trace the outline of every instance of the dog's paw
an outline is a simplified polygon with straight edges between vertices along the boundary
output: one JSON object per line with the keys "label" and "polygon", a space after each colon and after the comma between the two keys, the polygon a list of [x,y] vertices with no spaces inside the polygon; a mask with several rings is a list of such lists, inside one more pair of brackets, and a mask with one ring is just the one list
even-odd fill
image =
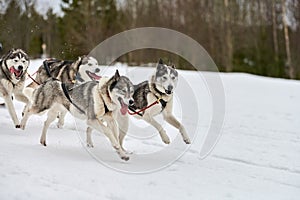
{"label": "dog's paw", "polygon": [[40,142],[43,146],[47,146],[46,143],[46,141],[42,140],[40,140]]}
{"label": "dog's paw", "polygon": [[128,161],[130,159],[129,156],[124,156],[126,155],[122,156],[121,155],[121,159],[125,161]]}
{"label": "dog's paw", "polygon": [[191,144],[191,142],[189,138],[184,138],[184,142],[187,144]]}
{"label": "dog's paw", "polygon": [[19,124],[15,126],[15,128],[23,130],[25,130],[25,125]]}
{"label": "dog's paw", "polygon": [[93,143],[87,143],[87,147],[90,148],[94,148],[94,147]]}
{"label": "dog's paw", "polygon": [[167,135],[163,137],[162,136],[162,141],[166,144],[170,144],[170,140],[168,136]]}
{"label": "dog's paw", "polygon": [[62,129],[64,125],[63,123],[59,123],[58,121],[57,126],[57,128]]}

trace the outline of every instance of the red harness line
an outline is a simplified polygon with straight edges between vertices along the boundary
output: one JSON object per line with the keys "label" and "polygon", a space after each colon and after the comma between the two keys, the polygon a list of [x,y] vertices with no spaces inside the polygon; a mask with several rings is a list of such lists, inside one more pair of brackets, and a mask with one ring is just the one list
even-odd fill
{"label": "red harness line", "polygon": [[39,85],[41,84],[37,82],[32,76],[38,72],[35,72],[35,73],[31,75],[27,72],[28,77],[34,82],[38,85]]}
{"label": "red harness line", "polygon": [[158,104],[160,102],[161,98],[158,98],[157,100],[148,106],[145,107],[138,111],[131,113],[128,109],[128,114],[133,115],[139,114],[139,113],[144,111],[148,109],[156,104]]}

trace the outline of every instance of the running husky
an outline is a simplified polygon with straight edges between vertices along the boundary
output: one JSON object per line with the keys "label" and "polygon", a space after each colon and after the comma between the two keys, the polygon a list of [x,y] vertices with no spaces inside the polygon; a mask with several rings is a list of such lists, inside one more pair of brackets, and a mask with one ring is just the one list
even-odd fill
{"label": "running husky", "polygon": [[29,65],[29,59],[27,54],[23,50],[19,49],[12,49],[5,55],[1,58],[0,63],[0,96],[2,96],[8,109],[10,115],[16,128],[19,127],[19,122],[12,100],[12,94],[19,101],[23,102],[27,105],[29,99],[25,96],[23,92],[25,81],[27,69]]}
{"label": "running husky", "polygon": [[[170,140],[162,126],[153,117],[161,113],[162,113],[165,120],[170,124],[177,128],[181,134],[183,139],[186,144],[190,144],[190,140],[183,125],[174,117],[172,113],[173,105],[173,92],[177,85],[178,77],[178,73],[175,69],[175,65],[169,66],[165,65],[161,59],[160,59],[155,71],[150,80],[151,81],[145,81],[135,86],[135,91],[133,96],[134,100],[134,104],[129,106],[130,110],[135,112],[141,110],[157,101],[158,103],[150,107],[144,111],[137,114],[135,116],[140,119],[144,120],[156,128],[160,134],[161,138],[164,143],[169,144]],[[123,125],[120,129],[120,136],[119,138],[121,146],[122,146],[124,138],[128,129],[128,119],[123,118]]]}
{"label": "running husky", "polygon": [[[49,59],[44,61],[42,66],[40,66],[38,70],[35,78],[31,84],[25,88],[24,93],[30,98],[34,88],[48,80],[50,78],[54,78],[59,80],[64,83],[66,83],[71,89],[74,85],[78,85],[88,81],[97,81],[101,78],[100,74],[100,69],[98,63],[96,59],[90,56],[84,56],[79,57],[76,61],[70,61],[53,59]],[[64,124],[64,118],[67,112],[59,112],[57,116],[59,120],[57,124],[58,128],[62,128]]]}
{"label": "running husky", "polygon": [[51,77],[55,78],[65,83],[75,83],[79,84],[88,81],[93,80],[97,81],[102,77],[99,75],[100,69],[98,63],[96,59],[90,56],[81,56],[75,61],[67,61],[63,60],[49,59],[44,61],[42,66],[39,67],[35,80],[29,87],[36,88],[37,84],[41,84]]}
{"label": "running husky", "polygon": [[64,84],[57,80],[51,79],[46,82],[35,89],[31,98],[32,102],[26,111],[22,120],[20,128],[24,129],[28,118],[33,114],[38,114],[48,110],[48,118],[45,122],[40,140],[40,143],[46,146],[46,136],[47,130],[50,124],[56,117],[58,111],[68,110],[73,116],[86,121],[88,127],[87,130],[87,142],[88,146],[93,146],[91,139],[91,133],[93,129],[104,133],[109,139],[112,145],[123,160],[128,160],[129,158],[121,148],[118,137],[119,137],[117,124],[115,119],[117,115],[126,115],[128,106],[132,104],[133,102],[132,96],[134,91],[134,86],[128,78],[124,76],[120,76],[117,70],[115,74],[112,78],[103,78],[98,82],[93,81],[87,82],[75,87],[68,93]]}

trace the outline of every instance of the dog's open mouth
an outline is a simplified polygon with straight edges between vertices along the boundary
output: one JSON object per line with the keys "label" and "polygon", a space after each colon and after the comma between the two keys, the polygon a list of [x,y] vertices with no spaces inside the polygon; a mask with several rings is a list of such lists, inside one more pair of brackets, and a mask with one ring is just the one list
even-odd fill
{"label": "dog's open mouth", "polygon": [[23,70],[17,70],[13,67],[12,67],[9,69],[11,73],[15,73],[14,74],[17,79],[20,79],[23,74]]}
{"label": "dog's open mouth", "polygon": [[100,79],[102,77],[100,76],[99,76],[96,74],[87,70],[86,71],[87,75],[91,78],[89,79],[96,81]]}
{"label": "dog's open mouth", "polygon": [[120,111],[122,115],[126,115],[128,109],[128,105],[124,103],[123,99],[120,97],[118,99],[120,103],[121,107]]}
{"label": "dog's open mouth", "polygon": [[165,91],[167,95],[171,95],[172,93],[172,91],[170,90],[165,90]]}

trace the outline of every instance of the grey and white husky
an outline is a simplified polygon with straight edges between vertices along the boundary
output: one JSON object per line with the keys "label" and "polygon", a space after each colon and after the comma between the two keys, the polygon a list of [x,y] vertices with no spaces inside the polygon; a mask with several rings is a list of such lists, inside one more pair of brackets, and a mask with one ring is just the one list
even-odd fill
{"label": "grey and white husky", "polygon": [[[170,140],[168,136],[162,126],[153,118],[157,115],[162,114],[165,120],[170,124],[179,130],[185,143],[190,145],[190,140],[183,125],[176,119],[172,113],[173,105],[173,92],[177,85],[178,79],[178,73],[176,70],[174,65],[170,66],[165,65],[161,58],[157,65],[156,69],[154,73],[151,77],[150,81],[145,81],[135,86],[135,91],[133,95],[134,100],[134,104],[128,107],[133,111],[138,111],[148,106],[157,100],[159,103],[134,116],[140,119],[144,120],[156,128],[160,134],[161,138],[164,143],[169,144]],[[124,116],[122,121],[121,119],[120,125],[124,125],[120,128],[120,138],[119,138],[121,146],[124,138],[128,129],[128,120]]]}
{"label": "grey and white husky", "polygon": [[25,112],[24,116],[21,122],[21,128],[24,129],[28,119],[33,114],[38,114],[48,110],[48,117],[45,122],[40,140],[41,144],[46,145],[46,136],[47,130],[50,124],[56,117],[58,111],[68,110],[73,116],[86,121],[87,127],[87,142],[88,146],[93,146],[91,139],[91,133],[93,129],[104,133],[109,139],[112,145],[123,160],[128,160],[129,158],[121,147],[119,141],[119,133],[116,118],[119,115],[126,115],[128,106],[133,103],[132,97],[134,90],[134,86],[128,78],[124,76],[120,76],[118,70],[111,78],[103,78],[98,82],[93,81],[87,82],[75,87],[68,93],[61,82],[57,80],[51,79],[36,88],[33,93],[31,104]]}
{"label": "grey and white husky", "polygon": [[23,50],[19,49],[12,49],[5,55],[1,58],[0,65],[0,96],[2,96],[7,107],[14,124],[17,128],[19,126],[19,122],[13,103],[12,98],[13,94],[17,100],[25,103],[26,105],[28,102],[28,98],[24,95],[23,91],[25,82],[27,69],[29,65],[29,59],[27,54]]}
{"label": "grey and white husky", "polygon": [[65,83],[75,83],[75,82],[79,84],[84,82],[93,80],[97,81],[101,78],[100,74],[100,69],[98,65],[98,61],[94,58],[90,56],[81,56],[75,61],[60,60],[54,59],[49,59],[44,61],[42,66],[40,66],[38,70],[36,75],[35,80],[29,87],[36,87],[37,83],[41,84],[51,77],[55,78]]}
{"label": "grey and white husky", "polygon": [[[53,59],[49,59],[44,61],[42,66],[40,66],[36,74],[36,76],[33,82],[25,88],[24,93],[30,98],[34,88],[48,80],[50,78],[54,78],[59,80],[64,83],[66,83],[71,89],[74,85],[78,85],[88,81],[97,81],[101,78],[100,73],[100,69],[97,61],[94,57],[84,55],[80,57],[75,61],[70,61]],[[60,128],[64,125],[64,118],[67,112],[58,112],[57,115],[59,119],[57,126]]]}

